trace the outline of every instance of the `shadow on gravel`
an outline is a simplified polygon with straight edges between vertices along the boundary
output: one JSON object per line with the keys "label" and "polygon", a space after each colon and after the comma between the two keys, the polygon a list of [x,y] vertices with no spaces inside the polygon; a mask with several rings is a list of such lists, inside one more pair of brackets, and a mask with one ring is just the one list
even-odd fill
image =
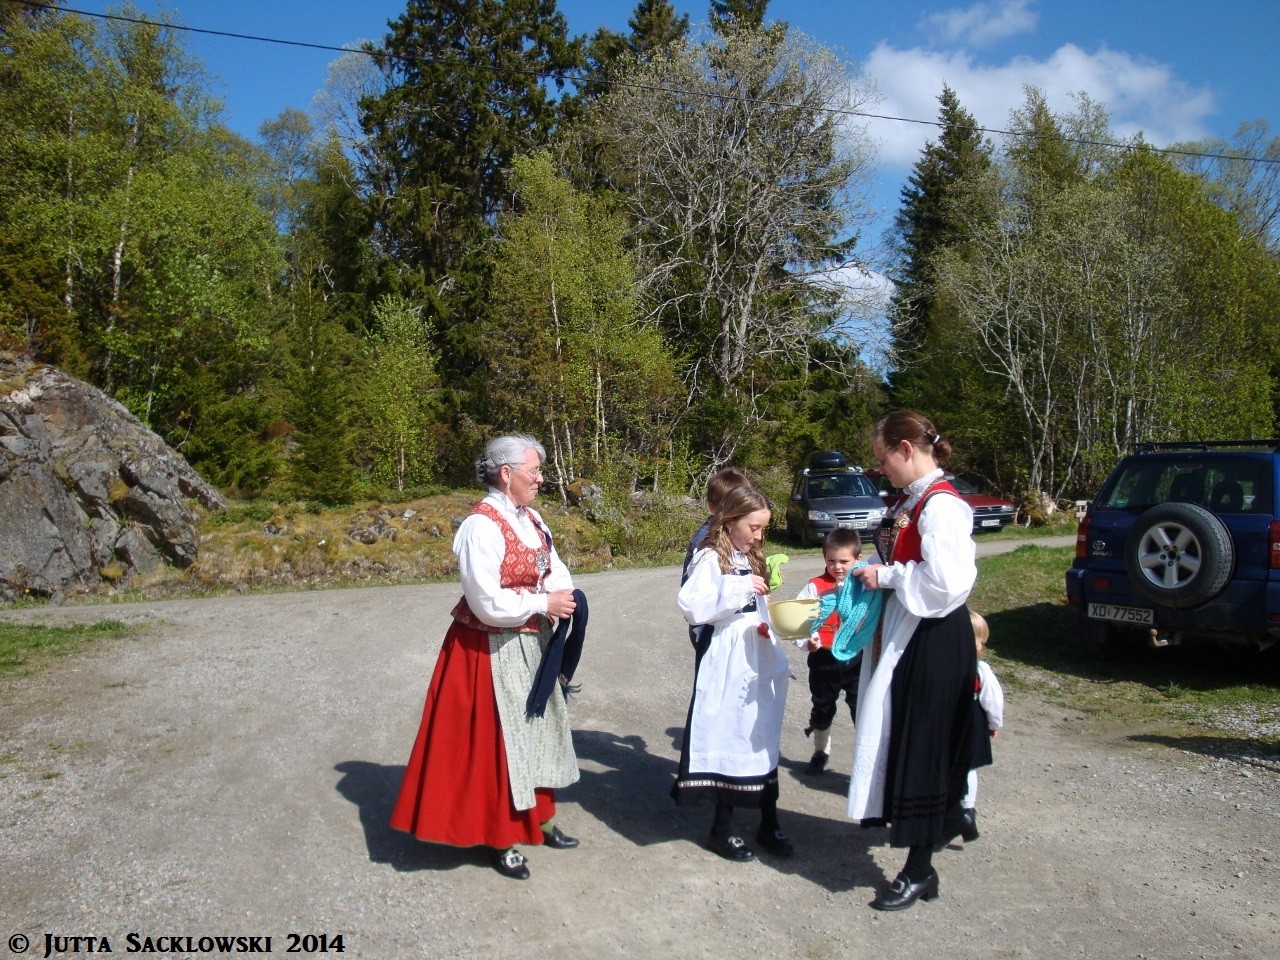
{"label": "shadow on gravel", "polygon": [[422,842],[389,826],[391,812],[405,769],[404,765],[385,765],[364,761],[351,760],[337,764],[334,769],[343,775],[336,786],[337,791],[357,808],[371,862],[389,864],[399,871],[434,870],[450,870],[465,866],[491,866],[487,848],[458,848]]}
{"label": "shadow on gravel", "polygon": [[1247,645],[1230,645],[1224,648],[1206,641],[1192,639],[1181,645],[1159,650],[1149,648],[1138,631],[1119,633],[1111,643],[1090,642],[1080,635],[1081,624],[1075,612],[1062,604],[1039,603],[987,615],[991,632],[990,649],[1001,658],[1095,682],[1121,681],[1141,684],[1158,692],[1174,687],[1203,693],[1244,686],[1280,688],[1280,648],[1260,653]]}
{"label": "shadow on gravel", "polygon": [[1246,737],[1204,736],[1171,736],[1151,734],[1129,736],[1132,742],[1155,744],[1225,760],[1240,764],[1256,766],[1280,773],[1280,748],[1277,744]]}
{"label": "shadow on gravel", "polygon": [[[816,790],[841,798],[847,798],[850,780],[848,775],[837,772],[830,767],[821,774],[807,775],[808,759],[790,759],[784,756],[780,758],[779,768],[787,772],[796,790]],[[838,763],[841,755],[838,749],[831,762]]]}
{"label": "shadow on gravel", "polygon": [[[577,803],[590,815],[638,847],[683,840],[702,848],[712,816],[712,806],[677,807],[668,794],[677,771],[677,761],[650,753],[645,739],[635,734],[621,735],[599,730],[574,731],[575,751],[584,767],[580,781],[563,793],[564,800]],[[882,884],[887,879],[871,857],[868,849],[885,841],[885,830],[862,830],[841,817],[844,803],[832,804],[832,819],[788,810],[787,793],[792,788],[788,783],[781,792],[779,818],[796,846],[796,856],[787,860],[756,851],[763,866],[805,879],[835,894]],[[753,810],[740,810],[735,818],[740,834],[752,845],[759,817]],[[842,779],[846,791],[849,778],[833,774],[818,779],[824,792],[835,792]],[[724,864],[707,850],[709,868],[742,869],[740,865]],[[684,732],[681,726],[665,730],[677,749]],[[808,763],[783,759],[780,764],[794,773]]]}

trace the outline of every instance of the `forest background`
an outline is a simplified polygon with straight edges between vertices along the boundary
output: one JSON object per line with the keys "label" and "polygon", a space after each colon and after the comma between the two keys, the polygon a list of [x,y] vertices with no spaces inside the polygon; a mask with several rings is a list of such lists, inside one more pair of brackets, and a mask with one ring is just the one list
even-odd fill
{"label": "forest background", "polygon": [[[1112,133],[1105,106],[1079,94],[1070,113],[1058,113],[1030,86],[998,144],[985,137],[952,90],[939,90],[939,126],[903,190],[889,263],[873,259],[866,235],[875,147],[857,118],[877,102],[873,77],[767,15],[767,0],[711,0],[706,29],[696,29],[665,0],[640,0],[625,32],[571,38],[553,0],[415,0],[380,42],[339,58],[313,113],[286,109],[251,142],[222,126],[208,80],[175,31],[122,6],[119,19],[91,19],[50,6],[0,0],[0,348],[24,350],[101,388],[130,409],[230,495],[341,504],[359,499],[399,500],[473,483],[471,464],[482,441],[499,430],[531,431],[548,446],[548,481],[564,499],[575,480],[591,480],[611,503],[697,496],[708,473],[728,463],[784,474],[813,449],[837,447],[866,462],[868,426],[887,409],[913,406],[930,414],[960,452],[957,466],[1027,503],[1084,497],[1136,440],[1275,435],[1280,402],[1280,142],[1260,120],[1243,124],[1236,139],[1158,150]],[[886,329],[862,279],[876,271],[896,282]]]}

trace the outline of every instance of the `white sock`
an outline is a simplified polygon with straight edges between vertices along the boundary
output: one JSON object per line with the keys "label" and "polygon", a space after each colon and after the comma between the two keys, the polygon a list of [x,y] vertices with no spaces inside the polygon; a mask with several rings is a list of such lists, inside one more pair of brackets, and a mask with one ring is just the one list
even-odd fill
{"label": "white sock", "polygon": [[815,730],[814,735],[815,751],[830,755],[831,732],[829,728],[825,730]]}

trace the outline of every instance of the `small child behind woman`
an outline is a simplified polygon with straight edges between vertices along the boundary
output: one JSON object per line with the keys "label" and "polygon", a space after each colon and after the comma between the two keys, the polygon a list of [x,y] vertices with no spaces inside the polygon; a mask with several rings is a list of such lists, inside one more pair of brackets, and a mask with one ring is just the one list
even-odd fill
{"label": "small child behind woman", "polygon": [[969,771],[965,795],[961,799],[963,818],[962,838],[968,843],[980,838],[976,822],[976,804],[978,792],[977,767],[991,764],[993,759],[990,744],[1003,726],[1003,690],[993,671],[981,657],[989,636],[989,626],[982,616],[971,610],[970,617],[973,628],[978,658],[974,701],[976,738],[974,758],[975,767]]}

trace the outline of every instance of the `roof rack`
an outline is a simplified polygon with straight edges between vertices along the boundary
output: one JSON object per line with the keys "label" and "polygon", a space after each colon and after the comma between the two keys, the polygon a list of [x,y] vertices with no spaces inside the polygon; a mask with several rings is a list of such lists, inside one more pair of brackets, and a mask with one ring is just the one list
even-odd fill
{"label": "roof rack", "polygon": [[1180,450],[1205,451],[1228,448],[1249,448],[1258,449],[1271,448],[1272,452],[1280,453],[1280,439],[1256,439],[1250,440],[1175,441],[1159,442],[1138,442],[1133,445],[1134,454],[1145,454],[1163,451]]}

